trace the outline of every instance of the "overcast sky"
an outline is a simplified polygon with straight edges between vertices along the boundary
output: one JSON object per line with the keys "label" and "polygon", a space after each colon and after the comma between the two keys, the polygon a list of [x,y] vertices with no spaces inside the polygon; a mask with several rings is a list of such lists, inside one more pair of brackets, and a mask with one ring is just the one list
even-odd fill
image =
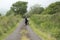
{"label": "overcast sky", "polygon": [[60,0],[0,0],[0,10],[9,10],[12,4],[18,1],[24,1],[28,2],[28,11],[30,7],[36,4],[41,4],[41,6],[46,7],[50,4],[54,2],[58,1]]}

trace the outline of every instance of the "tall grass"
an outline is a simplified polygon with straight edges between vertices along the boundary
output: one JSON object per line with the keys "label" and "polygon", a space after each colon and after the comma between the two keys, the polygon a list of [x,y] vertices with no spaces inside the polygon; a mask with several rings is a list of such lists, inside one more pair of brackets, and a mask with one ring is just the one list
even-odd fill
{"label": "tall grass", "polygon": [[1,40],[1,37],[5,35],[3,34],[6,34],[11,30],[16,27],[17,23],[19,23],[20,19],[21,21],[21,16],[19,15],[13,16],[15,15],[12,15],[8,16],[0,16],[0,40]]}
{"label": "tall grass", "polygon": [[38,29],[43,32],[50,34],[52,37],[56,38],[56,40],[60,40],[60,13],[57,13],[53,15],[43,15],[35,14],[30,17],[30,19],[34,22],[36,26],[35,25],[36,29]]}

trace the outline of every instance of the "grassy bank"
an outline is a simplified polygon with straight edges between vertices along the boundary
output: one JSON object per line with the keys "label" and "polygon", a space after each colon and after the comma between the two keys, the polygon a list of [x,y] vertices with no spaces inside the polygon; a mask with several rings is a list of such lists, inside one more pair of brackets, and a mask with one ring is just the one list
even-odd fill
{"label": "grassy bank", "polygon": [[[30,16],[30,24],[32,29],[35,31],[35,33],[37,33],[37,35],[41,36],[44,40],[60,40],[60,1],[57,1],[57,2],[52,3],[45,8],[42,12],[41,9],[39,9],[39,7],[42,8],[39,6],[37,8],[36,6],[32,7],[32,10],[29,12],[30,14],[29,16]],[[39,9],[39,10],[38,10]],[[40,11],[41,11],[41,12]]]}
{"label": "grassy bank", "polygon": [[13,16],[15,15],[10,15],[12,16],[1,16],[0,19],[0,40],[2,40],[6,37],[12,32],[14,31],[14,28],[15,30],[18,24],[21,20],[21,16],[19,15]]}
{"label": "grassy bank", "polygon": [[30,24],[32,28],[37,34],[37,35],[41,36],[44,40],[60,40],[60,30],[59,32],[60,28],[60,20],[59,22],[60,18],[59,19],[60,16],[58,12],[57,14],[51,15],[43,15],[35,14],[30,17]]}
{"label": "grassy bank", "polygon": [[44,40],[55,40],[55,38],[50,36],[50,34],[43,32],[37,28],[35,27],[37,27],[30,19],[30,25],[33,30],[38,36]]}

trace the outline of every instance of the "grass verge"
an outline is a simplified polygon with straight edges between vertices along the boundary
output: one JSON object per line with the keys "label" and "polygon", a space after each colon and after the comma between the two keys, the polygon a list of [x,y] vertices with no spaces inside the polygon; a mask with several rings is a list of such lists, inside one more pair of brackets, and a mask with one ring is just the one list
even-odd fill
{"label": "grass verge", "polygon": [[50,34],[43,32],[36,28],[36,26],[32,20],[30,20],[30,26],[36,34],[44,40],[57,40],[55,38],[50,36]]}
{"label": "grass verge", "polygon": [[3,40],[10,34],[16,29],[19,24],[18,22],[16,25],[16,26],[10,29],[8,29],[10,30],[6,32],[8,33],[4,33],[0,38],[0,40]]}

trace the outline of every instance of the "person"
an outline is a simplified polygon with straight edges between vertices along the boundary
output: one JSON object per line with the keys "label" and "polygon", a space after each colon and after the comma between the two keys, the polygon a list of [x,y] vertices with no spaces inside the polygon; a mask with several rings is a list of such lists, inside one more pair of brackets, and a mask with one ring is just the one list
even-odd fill
{"label": "person", "polygon": [[28,25],[28,20],[26,16],[25,19],[25,25]]}

